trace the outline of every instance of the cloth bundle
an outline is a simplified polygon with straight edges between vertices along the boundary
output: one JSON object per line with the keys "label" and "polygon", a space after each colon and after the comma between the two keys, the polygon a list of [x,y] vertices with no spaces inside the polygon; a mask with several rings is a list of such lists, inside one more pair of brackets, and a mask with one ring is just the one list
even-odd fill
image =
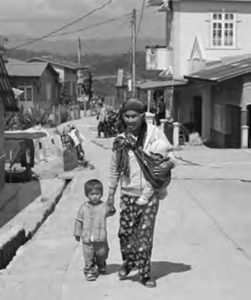
{"label": "cloth bundle", "polygon": [[133,151],[145,178],[151,184],[153,188],[157,189],[162,187],[163,185],[168,186],[171,180],[171,172],[169,167],[165,173],[160,177],[155,174],[156,167],[161,169],[161,167],[165,168],[166,162],[168,162],[170,158],[164,158],[158,161],[157,161],[149,155],[143,151],[141,147],[136,146],[136,138],[130,135],[125,136],[127,137],[120,137],[122,136],[117,137],[114,143],[113,147],[113,151],[116,151],[118,164],[118,171],[123,173],[124,175],[129,176],[129,162],[128,151],[129,149]]}

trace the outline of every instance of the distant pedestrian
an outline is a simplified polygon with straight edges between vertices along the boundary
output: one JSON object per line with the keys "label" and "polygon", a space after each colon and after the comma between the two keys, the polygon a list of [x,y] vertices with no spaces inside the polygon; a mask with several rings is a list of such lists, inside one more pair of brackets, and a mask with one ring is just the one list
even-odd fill
{"label": "distant pedestrian", "polygon": [[84,273],[87,281],[95,281],[98,275],[106,273],[106,259],[107,259],[109,250],[107,238],[106,218],[113,215],[115,211],[108,210],[105,202],[101,201],[103,194],[103,185],[98,179],[91,179],[86,182],[84,187],[85,189],[85,194],[88,200],[83,203],[79,209],[75,223],[74,232],[75,239],[78,241],[82,240],[82,249],[85,262]]}
{"label": "distant pedestrian", "polygon": [[107,138],[107,111],[104,106],[103,103],[100,103],[98,104],[99,108],[98,120],[99,120],[97,128],[98,133],[98,137],[101,137],[101,132],[103,132],[105,138],[106,136]]}
{"label": "distant pedestrian", "polygon": [[166,106],[164,101],[164,97],[162,96],[158,99],[157,104],[157,110],[155,115],[156,125],[158,126],[162,125],[161,124],[160,120],[166,118]]}

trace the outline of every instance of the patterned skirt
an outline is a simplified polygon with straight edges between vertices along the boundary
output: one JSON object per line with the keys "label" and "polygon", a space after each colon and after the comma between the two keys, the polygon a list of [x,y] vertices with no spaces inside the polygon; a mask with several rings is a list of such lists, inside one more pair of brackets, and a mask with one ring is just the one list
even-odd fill
{"label": "patterned skirt", "polygon": [[150,278],[151,255],[153,243],[153,238],[156,215],[158,211],[159,201],[157,197],[153,196],[150,202],[144,206],[140,206],[136,204],[137,197],[126,195],[125,194],[121,196],[120,213],[120,222],[119,235],[122,258],[129,270],[135,267],[138,268],[141,279],[146,278]]}

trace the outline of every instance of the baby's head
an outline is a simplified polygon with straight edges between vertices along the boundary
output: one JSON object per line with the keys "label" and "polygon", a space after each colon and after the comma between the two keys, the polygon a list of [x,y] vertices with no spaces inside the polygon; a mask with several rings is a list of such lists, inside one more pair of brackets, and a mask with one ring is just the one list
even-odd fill
{"label": "baby's head", "polygon": [[91,179],[86,182],[84,186],[85,192],[86,197],[88,198],[90,202],[95,203],[93,204],[100,202],[101,199],[103,195],[103,186],[101,182],[97,179]]}
{"label": "baby's head", "polygon": [[161,140],[156,140],[151,144],[150,153],[151,156],[156,159],[162,159],[167,157],[169,152],[169,145],[164,141],[160,139]]}

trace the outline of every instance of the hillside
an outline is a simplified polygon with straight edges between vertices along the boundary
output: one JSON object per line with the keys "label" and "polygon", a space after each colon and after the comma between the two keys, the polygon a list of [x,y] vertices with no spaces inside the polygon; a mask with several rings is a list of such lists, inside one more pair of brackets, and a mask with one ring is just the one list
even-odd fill
{"label": "hillside", "polygon": [[[82,54],[93,54],[110,55],[114,55],[126,53],[130,50],[131,46],[131,37],[119,37],[121,38],[107,39],[88,39],[86,40],[82,39]],[[56,40],[52,41],[46,40],[42,40],[23,47],[19,49],[38,52],[45,51],[50,53],[64,56],[77,54],[78,44],[78,40],[69,39],[67,40]],[[11,48],[22,44],[27,42],[32,39],[29,37],[17,35],[12,35],[8,37],[8,41],[7,48]],[[142,37],[137,39],[137,51],[143,51],[146,45],[153,44],[162,44],[163,41],[153,38]]]}

